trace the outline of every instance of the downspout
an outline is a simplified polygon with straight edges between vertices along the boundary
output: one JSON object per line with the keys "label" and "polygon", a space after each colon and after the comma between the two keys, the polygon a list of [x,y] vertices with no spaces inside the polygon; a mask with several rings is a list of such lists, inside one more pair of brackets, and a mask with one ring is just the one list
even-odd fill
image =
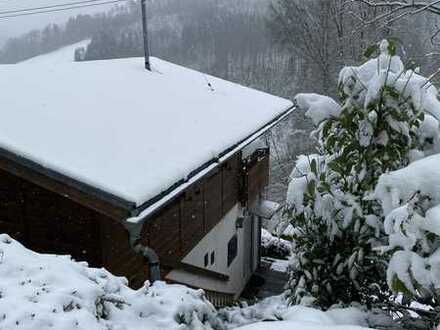
{"label": "downspout", "polygon": [[143,257],[147,262],[149,266],[150,274],[150,279],[152,283],[156,282],[161,280],[160,265],[160,261],[158,256],[156,252],[151,248],[142,244],[141,241],[141,233],[143,225],[143,222],[139,223],[132,223],[126,220],[124,223],[124,225],[129,234],[129,239],[130,245],[135,252]]}

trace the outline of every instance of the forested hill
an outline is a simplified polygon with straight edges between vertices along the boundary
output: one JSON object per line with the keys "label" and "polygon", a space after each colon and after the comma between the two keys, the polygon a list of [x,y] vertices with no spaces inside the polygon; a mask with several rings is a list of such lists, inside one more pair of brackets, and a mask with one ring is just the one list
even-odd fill
{"label": "forested hill", "polygon": [[[152,54],[174,62],[269,91],[287,95],[288,91],[282,90],[287,78],[279,74],[288,71],[289,57],[273,45],[267,27],[268,11],[271,0],[184,0],[156,0],[149,2],[149,26]],[[23,36],[9,40],[0,52],[0,63],[15,63],[88,38],[93,38],[85,58],[90,60],[137,56],[143,56],[140,8],[138,1],[131,0],[124,6],[119,6],[108,12],[96,15],[81,15],[70,18],[64,26],[50,25],[42,30],[35,30]],[[265,86],[260,85],[266,81],[271,81]]]}

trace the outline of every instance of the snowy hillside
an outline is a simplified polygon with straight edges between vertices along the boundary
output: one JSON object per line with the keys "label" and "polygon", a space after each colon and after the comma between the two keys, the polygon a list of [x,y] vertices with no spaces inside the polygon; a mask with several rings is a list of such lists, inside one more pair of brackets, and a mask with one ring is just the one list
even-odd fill
{"label": "snowy hillside", "polygon": [[75,49],[83,47],[85,48],[89,45],[91,40],[85,40],[80,42],[61,48],[53,52],[34,57],[25,61],[18,63],[21,64],[46,65],[56,65],[64,63],[74,62],[74,57]]}

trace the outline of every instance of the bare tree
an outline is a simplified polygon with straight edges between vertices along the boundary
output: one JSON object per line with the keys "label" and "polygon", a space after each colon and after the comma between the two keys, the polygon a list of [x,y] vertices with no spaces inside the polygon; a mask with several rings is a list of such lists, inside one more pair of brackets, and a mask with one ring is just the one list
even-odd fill
{"label": "bare tree", "polygon": [[[403,0],[399,1],[391,0],[350,0],[347,2],[356,2],[361,3],[373,8],[383,8],[387,10],[382,17],[393,16],[397,15],[400,16],[415,15],[426,11],[440,16],[440,1],[436,0],[422,0],[418,1],[412,0]],[[381,17],[378,17],[374,19],[381,19]]]}
{"label": "bare tree", "polygon": [[302,88],[335,95],[336,91],[331,89],[335,84],[337,73],[343,65],[355,63],[359,60],[362,54],[360,50],[372,41],[376,41],[384,33],[372,25],[365,28],[357,34],[354,33],[359,23],[359,18],[366,21],[376,17],[378,9],[353,3],[347,3],[347,0],[310,0],[306,1],[296,0],[275,0],[272,6],[272,17],[269,25],[277,42],[292,53],[293,62],[303,72],[294,72],[303,76],[309,84]]}
{"label": "bare tree", "polygon": [[[365,19],[361,17],[357,17],[366,25],[381,24],[388,25],[406,18],[416,16],[421,14],[428,13],[435,15],[440,16],[440,0],[402,0],[398,1],[394,0],[346,0],[346,5],[349,5],[353,3],[361,4],[373,9],[380,9],[383,11],[381,14],[369,19]],[[436,34],[440,33],[437,29]]]}
{"label": "bare tree", "polygon": [[349,13],[358,20],[359,31],[372,26],[383,28],[388,28],[393,36],[405,40],[400,44],[406,44],[407,48],[403,50],[407,58],[412,58],[424,69],[426,74],[433,71],[437,70],[440,64],[440,0],[346,0],[345,6],[349,7],[354,4],[375,10],[380,10],[380,14],[368,18],[362,17],[353,12]]}

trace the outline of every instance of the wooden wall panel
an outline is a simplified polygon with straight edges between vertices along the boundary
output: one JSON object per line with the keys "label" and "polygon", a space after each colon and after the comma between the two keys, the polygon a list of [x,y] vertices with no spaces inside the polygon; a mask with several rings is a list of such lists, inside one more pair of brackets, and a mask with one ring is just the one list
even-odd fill
{"label": "wooden wall panel", "polygon": [[177,200],[168,206],[157,216],[153,219],[149,220],[150,236],[149,241],[150,247],[154,249],[158,255],[164,258],[169,258],[173,259],[181,255],[180,218],[181,220],[180,200]]}
{"label": "wooden wall panel", "polygon": [[45,190],[36,186],[31,183],[24,182],[22,187],[25,201],[24,212],[27,225],[29,232],[27,241],[29,245],[38,251],[43,251],[48,253],[65,254],[70,254],[75,260],[82,261],[86,261],[92,266],[100,266],[102,261],[98,218],[99,214],[72,201],[64,197]]}
{"label": "wooden wall panel", "polygon": [[[104,267],[115,274],[129,278],[131,286],[138,287],[148,276],[148,267],[146,261],[134,253],[129,244],[128,234],[122,224],[115,220],[30,182],[0,170],[0,232],[5,232],[18,239],[28,247],[38,252],[69,254],[79,261],[87,261],[91,266]],[[241,158],[239,153],[230,159],[222,166],[214,170],[184,192],[152,218],[147,221],[142,234],[143,243],[153,248],[161,258],[179,261],[197,245],[200,241],[238,201],[239,177],[241,170]]]}
{"label": "wooden wall panel", "polygon": [[227,161],[222,167],[222,216],[226,215],[237,203],[239,198],[239,180],[240,172],[241,158],[239,154],[237,154]]}
{"label": "wooden wall panel", "polygon": [[169,205],[146,221],[142,231],[142,242],[155,250],[159,257],[170,262],[179,261],[193,249],[213,227],[217,225],[224,216],[228,212],[238,203],[239,178],[241,171],[241,154],[237,153],[221,166],[207,174],[204,178],[193,184],[182,194],[176,197]]}
{"label": "wooden wall panel", "polygon": [[102,216],[100,220],[101,235],[103,252],[103,266],[112,273],[118,276],[123,276],[127,278],[131,287],[138,288],[142,286],[149,276],[149,271],[147,263],[142,256],[137,255],[130,246],[128,233],[125,229],[122,224],[115,221],[109,218]]}
{"label": "wooden wall panel", "polygon": [[199,242],[205,235],[204,201],[203,196],[203,187],[201,183],[197,183],[188,189],[183,196],[181,204],[182,212],[181,225],[182,253],[185,254],[189,252],[194,246],[195,242]]}
{"label": "wooden wall panel", "polygon": [[26,234],[25,222],[23,217],[22,210],[24,203],[23,196],[21,195],[20,182],[13,176],[5,172],[0,172],[0,232],[6,233],[25,244]]}
{"label": "wooden wall panel", "polygon": [[216,169],[208,175],[204,182],[204,200],[205,222],[205,232],[208,232],[214,227],[218,224],[222,217],[222,175],[220,170]]}
{"label": "wooden wall panel", "polygon": [[269,183],[269,156],[261,158],[251,166],[248,170],[248,176],[247,181],[248,185],[247,194],[249,203],[251,204],[257,199],[259,195]]}
{"label": "wooden wall panel", "polygon": [[[77,261],[87,261],[92,266],[100,266],[102,262],[99,232],[99,225],[96,221],[97,213],[72,201],[13,175],[0,170],[0,186],[6,187],[9,191],[8,195],[0,193],[0,200],[2,200],[0,207],[0,232],[5,232],[37,252],[63,254],[69,254]],[[16,235],[17,228],[25,232]],[[14,224],[11,226],[5,223]]]}

